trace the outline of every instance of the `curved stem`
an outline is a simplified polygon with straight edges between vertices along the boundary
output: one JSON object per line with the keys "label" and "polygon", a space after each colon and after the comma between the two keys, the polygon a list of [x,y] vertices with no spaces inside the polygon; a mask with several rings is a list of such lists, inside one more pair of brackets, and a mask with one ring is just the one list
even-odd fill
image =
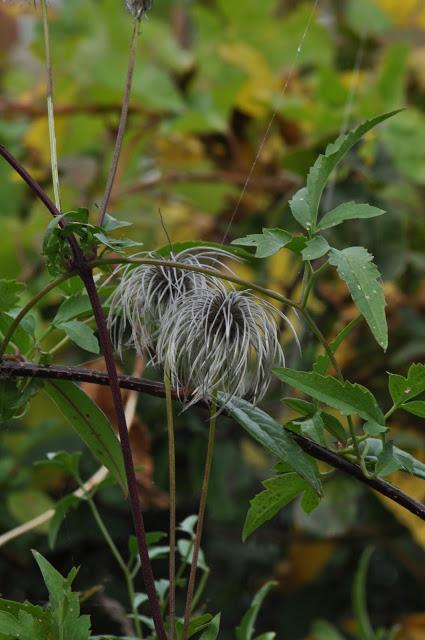
{"label": "curved stem", "polygon": [[164,382],[166,401],[168,440],[169,464],[169,490],[170,498],[169,521],[169,545],[170,549],[169,554],[169,636],[170,640],[174,640],[175,636],[175,615],[176,611],[175,607],[176,591],[176,491],[176,474],[175,443],[173,413],[170,371],[169,365],[165,367]]}
{"label": "curved stem", "polygon": [[70,272],[59,277],[52,281],[45,287],[25,305],[14,319],[6,333],[0,346],[0,361],[4,354],[11,339],[16,329],[24,318],[42,298],[55,288],[75,275],[75,272]]}
{"label": "curved stem", "polygon": [[111,167],[108,177],[104,195],[99,214],[98,225],[102,227],[106,213],[112,190],[118,167],[127,121],[132,83],[137,51],[137,40],[139,29],[140,19],[136,18],[134,22],[131,40],[129,57],[125,93],[123,99],[120,120]]}
{"label": "curved stem", "polygon": [[301,310],[300,306],[295,302],[274,291],[256,284],[225,273],[206,268],[196,266],[171,260],[165,260],[146,258],[133,258],[118,257],[114,258],[100,259],[89,262],[89,266],[93,268],[105,265],[122,264],[148,265],[182,269],[188,271],[192,271],[227,281],[252,290],[257,291],[269,297],[294,308]]}
{"label": "curved stem", "polygon": [[182,640],[187,640],[192,609],[197,567],[203,529],[210,476],[212,465],[217,415],[217,405],[216,398],[214,395],[211,401],[209,431],[207,451],[204,472],[199,508],[197,525],[194,543],[193,553],[189,577],[182,636]]}
{"label": "curved stem", "polygon": [[[137,610],[135,606],[135,592],[133,580],[129,570],[126,564],[114,542],[100,514],[94,501],[89,494],[85,491],[84,495],[88,503],[98,527],[110,549],[112,554],[116,560],[125,578],[133,617],[136,634],[139,639],[143,638],[141,626]],[[84,489],[84,485],[80,480],[80,486],[83,491]]]}

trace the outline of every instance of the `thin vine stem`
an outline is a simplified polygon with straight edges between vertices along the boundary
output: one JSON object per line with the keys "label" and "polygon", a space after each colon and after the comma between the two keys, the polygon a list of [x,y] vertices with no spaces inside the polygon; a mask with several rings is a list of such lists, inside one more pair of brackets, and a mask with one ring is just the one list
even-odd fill
{"label": "thin vine stem", "polygon": [[165,365],[164,382],[166,402],[168,441],[169,475],[169,493],[170,497],[169,520],[169,620],[169,636],[170,640],[174,640],[175,636],[176,594],[176,468],[175,445],[171,379],[169,365]]}
{"label": "thin vine stem", "polygon": [[211,400],[209,430],[207,450],[200,500],[197,525],[196,530],[193,549],[193,553],[190,570],[186,600],[183,628],[182,636],[182,640],[188,640],[189,627],[192,610],[196,576],[199,555],[204,523],[209,484],[212,465],[217,417],[217,400],[214,394]]}
{"label": "thin vine stem", "polygon": [[56,278],[47,285],[24,306],[14,319],[5,334],[0,346],[0,360],[2,358],[15,331],[25,317],[37,304],[41,300],[52,290],[75,275],[75,272],[69,272]]}
{"label": "thin vine stem", "polygon": [[115,544],[93,499],[84,487],[84,483],[79,479],[78,480],[79,484],[82,491],[100,531],[109,547],[111,552],[120,568],[125,578],[132,612],[134,621],[134,625],[137,637],[141,640],[143,640],[143,635],[137,609],[135,606],[135,592],[133,579],[127,565]]}
{"label": "thin vine stem", "polygon": [[137,40],[139,32],[140,22],[140,18],[136,17],[134,21],[131,39],[125,91],[123,99],[119,125],[115,145],[111,167],[109,173],[105,190],[99,214],[98,225],[101,227],[104,221],[112,191],[117,171],[127,122],[132,84],[137,52]]}
{"label": "thin vine stem", "polygon": [[56,208],[61,211],[61,204],[60,189],[58,167],[58,159],[56,137],[55,127],[54,108],[53,76],[49,26],[47,6],[46,0],[41,0],[42,15],[44,35],[45,54],[46,60],[47,88],[47,101],[48,121],[51,158],[52,179]]}

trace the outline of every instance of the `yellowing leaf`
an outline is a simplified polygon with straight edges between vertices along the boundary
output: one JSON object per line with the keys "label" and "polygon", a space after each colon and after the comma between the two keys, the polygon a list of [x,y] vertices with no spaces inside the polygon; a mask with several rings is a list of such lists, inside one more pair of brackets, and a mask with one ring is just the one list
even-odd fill
{"label": "yellowing leaf", "polygon": [[237,105],[240,109],[254,117],[261,117],[267,114],[269,104],[274,94],[280,91],[280,80],[272,71],[263,55],[259,51],[245,43],[239,42],[223,45],[219,50],[221,56],[224,60],[233,64],[246,72],[248,76],[248,80],[241,88],[237,97]]}
{"label": "yellowing leaf", "polygon": [[419,26],[425,29],[425,9],[422,0],[403,0],[401,3],[400,0],[374,0],[375,4],[386,12],[394,21],[397,25],[404,26]]}

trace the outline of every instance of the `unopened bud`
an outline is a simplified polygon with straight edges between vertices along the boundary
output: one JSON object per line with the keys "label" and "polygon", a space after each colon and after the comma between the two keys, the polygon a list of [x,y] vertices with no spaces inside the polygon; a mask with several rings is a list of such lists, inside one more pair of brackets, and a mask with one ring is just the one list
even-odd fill
{"label": "unopened bud", "polygon": [[126,0],[126,5],[131,14],[136,18],[140,18],[152,7],[153,0]]}

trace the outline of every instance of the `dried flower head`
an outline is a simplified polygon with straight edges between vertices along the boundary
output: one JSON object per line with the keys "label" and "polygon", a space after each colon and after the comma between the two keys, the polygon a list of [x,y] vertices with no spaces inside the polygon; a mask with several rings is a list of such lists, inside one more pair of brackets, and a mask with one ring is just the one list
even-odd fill
{"label": "dried flower head", "polygon": [[275,366],[284,366],[285,359],[279,340],[277,319],[282,316],[290,325],[290,321],[271,304],[247,291],[229,290],[220,283],[215,287],[193,290],[180,299],[177,309],[166,315],[158,342],[159,358],[169,365],[173,386],[189,389],[192,393],[190,404],[209,398],[220,391],[226,400],[235,397],[248,397],[254,402],[259,401],[267,391],[271,377],[271,369]]}
{"label": "dried flower head", "polygon": [[[135,348],[138,354],[149,354],[156,365],[158,361],[154,353],[156,341],[162,320],[167,311],[175,305],[176,301],[189,292],[210,286],[213,278],[196,272],[167,266],[149,265],[135,266],[130,264],[117,269],[115,273],[120,275],[120,281],[109,301],[110,307],[108,318],[108,326],[117,349],[120,353],[123,347]],[[216,270],[224,268],[222,258],[234,257],[224,251],[216,250],[205,250],[201,248],[193,248],[171,255],[166,258],[153,254],[146,257],[161,260],[172,260],[179,263]],[[124,337],[127,330],[131,332],[126,341]]]}
{"label": "dried flower head", "polygon": [[136,18],[140,19],[152,6],[154,0],[126,0],[126,5],[131,14]]}

